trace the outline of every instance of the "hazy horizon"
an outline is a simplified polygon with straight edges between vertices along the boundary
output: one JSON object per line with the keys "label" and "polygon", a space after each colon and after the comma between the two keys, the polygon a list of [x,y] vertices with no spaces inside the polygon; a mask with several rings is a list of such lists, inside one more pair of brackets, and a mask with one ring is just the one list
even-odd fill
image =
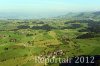
{"label": "hazy horizon", "polygon": [[50,17],[57,16],[65,14],[69,12],[83,12],[96,11],[100,11],[100,6],[99,8],[100,4],[99,5],[100,1],[100,0],[94,0],[96,1],[92,0],[1,0],[0,3],[0,17],[19,17],[19,18],[24,16],[25,17]]}

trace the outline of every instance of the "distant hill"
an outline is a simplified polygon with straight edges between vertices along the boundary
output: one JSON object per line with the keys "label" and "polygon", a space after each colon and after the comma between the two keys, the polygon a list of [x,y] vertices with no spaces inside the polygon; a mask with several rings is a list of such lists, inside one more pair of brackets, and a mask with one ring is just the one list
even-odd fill
{"label": "distant hill", "polygon": [[59,16],[57,18],[70,19],[74,20],[77,19],[81,20],[82,19],[86,19],[84,20],[88,19],[95,20],[100,20],[100,11],[96,11],[98,12],[82,12],[72,13],[72,12],[65,15]]}
{"label": "distant hill", "polygon": [[[97,12],[70,12],[64,15],[56,16],[54,17],[54,16],[51,16],[51,17],[43,17],[41,16],[41,17],[38,17],[33,15],[32,14],[30,15],[29,13],[27,16],[26,15],[22,14],[22,16],[19,16],[18,14],[11,14],[11,13],[0,13],[0,19],[40,19],[40,18],[49,18],[50,19],[50,18],[56,18],[57,19],[83,20],[84,19],[86,20],[86,19],[91,19],[91,20],[100,20],[100,11],[97,11]],[[53,14],[50,14],[53,15]],[[43,16],[45,16],[43,15]]]}

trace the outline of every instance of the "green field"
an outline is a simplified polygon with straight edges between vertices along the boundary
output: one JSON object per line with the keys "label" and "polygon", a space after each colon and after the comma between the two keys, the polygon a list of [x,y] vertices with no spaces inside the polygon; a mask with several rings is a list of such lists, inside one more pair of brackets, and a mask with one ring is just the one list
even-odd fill
{"label": "green field", "polygon": [[[53,57],[57,58],[60,57],[64,57],[68,56],[70,57],[84,55],[100,55],[100,21],[82,20],[76,20],[58,19],[41,19],[37,20],[33,19],[34,20],[0,20],[0,66],[44,66],[45,64],[46,63],[39,64],[35,63],[33,58],[36,56],[47,58],[48,57],[53,58]],[[47,66],[59,66],[59,62],[58,64],[53,64],[47,63]],[[55,56],[54,52],[57,53]],[[60,52],[61,50],[62,52],[62,53]]]}

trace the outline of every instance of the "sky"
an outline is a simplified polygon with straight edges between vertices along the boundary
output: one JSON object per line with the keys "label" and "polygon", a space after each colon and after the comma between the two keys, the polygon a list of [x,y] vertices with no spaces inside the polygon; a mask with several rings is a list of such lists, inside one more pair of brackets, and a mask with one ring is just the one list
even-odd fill
{"label": "sky", "polygon": [[36,17],[40,16],[38,17],[45,16],[52,16],[64,14],[70,12],[77,12],[92,11],[99,11],[100,9],[100,0],[0,0],[0,15],[11,16],[11,15],[16,16],[38,16]]}

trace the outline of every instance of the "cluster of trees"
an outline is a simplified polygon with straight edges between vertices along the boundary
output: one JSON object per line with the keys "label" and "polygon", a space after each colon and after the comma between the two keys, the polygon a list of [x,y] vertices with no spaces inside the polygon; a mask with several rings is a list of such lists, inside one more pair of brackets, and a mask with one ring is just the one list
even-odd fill
{"label": "cluster of trees", "polygon": [[32,24],[44,24],[44,22],[43,21],[37,22],[38,21],[33,21]]}
{"label": "cluster of trees", "polygon": [[25,25],[21,25],[16,27],[19,29],[26,29],[30,28],[30,29],[39,30],[40,29],[50,31],[48,30],[56,29],[56,28],[49,26],[51,25],[45,24],[42,26],[34,26],[31,28],[29,27],[31,26]]}
{"label": "cluster of trees", "polygon": [[29,22],[25,21],[23,22],[16,22],[19,24],[29,24]]}
{"label": "cluster of trees", "polygon": [[82,26],[79,24],[70,24],[72,25],[67,28],[72,29],[80,28]]}
{"label": "cluster of trees", "polygon": [[76,24],[74,23],[69,26],[63,27],[60,29],[74,29],[82,27],[82,25],[80,24]]}
{"label": "cluster of trees", "polygon": [[83,39],[90,38],[94,38],[95,37],[94,34],[90,33],[85,33],[87,34],[80,35],[77,37],[75,38],[78,39]]}
{"label": "cluster of trees", "polygon": [[51,25],[45,24],[42,26],[33,26],[32,29],[37,30],[38,30],[40,29],[49,31],[56,28],[49,26]]}
{"label": "cluster of trees", "polygon": [[71,20],[64,23],[65,24],[69,24],[78,22],[79,23],[86,23],[95,22],[92,20]]}
{"label": "cluster of trees", "polygon": [[33,34],[26,34],[27,38],[29,36],[33,36]]}
{"label": "cluster of trees", "polygon": [[[82,39],[89,38],[100,37],[100,36],[99,32],[100,34],[100,22],[92,22],[88,23],[88,28],[82,29],[78,31],[81,32],[88,32],[88,33],[81,35],[78,36],[77,39]],[[98,34],[99,34],[99,35],[98,35]]]}
{"label": "cluster of trees", "polygon": [[92,23],[88,23],[88,27],[89,25],[88,29],[87,27],[88,31],[96,33],[100,33],[100,22],[90,22]]}
{"label": "cluster of trees", "polygon": [[21,25],[16,27],[19,29],[27,29],[31,27],[27,25],[26,25]]}

